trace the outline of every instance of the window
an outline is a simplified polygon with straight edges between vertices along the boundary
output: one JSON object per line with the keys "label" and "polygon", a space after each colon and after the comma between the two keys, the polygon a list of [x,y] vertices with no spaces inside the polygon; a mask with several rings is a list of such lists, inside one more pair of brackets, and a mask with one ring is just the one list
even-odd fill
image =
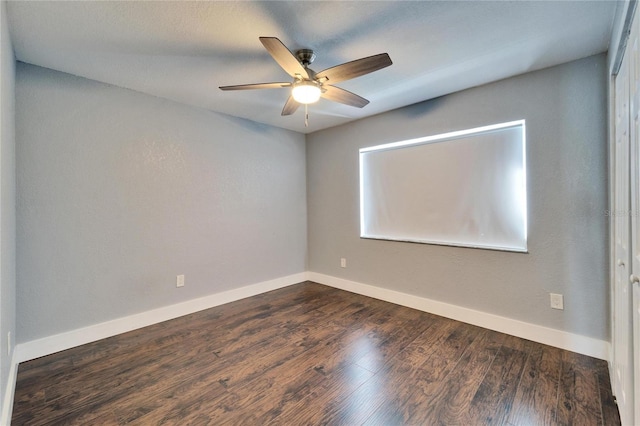
{"label": "window", "polygon": [[511,122],[360,149],[360,215],[361,237],[366,238],[527,252],[527,217],[525,121]]}

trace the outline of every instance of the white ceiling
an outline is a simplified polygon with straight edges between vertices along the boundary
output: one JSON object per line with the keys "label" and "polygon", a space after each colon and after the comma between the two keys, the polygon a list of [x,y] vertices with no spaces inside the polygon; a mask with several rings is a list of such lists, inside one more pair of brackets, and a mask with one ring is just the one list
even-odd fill
{"label": "white ceiling", "polygon": [[[18,2],[8,3],[10,31],[18,60],[223,113],[305,133],[333,126],[467,88],[606,51],[609,42],[616,5],[615,1],[471,1],[373,2],[349,1],[311,2],[306,1],[178,2],[56,2]],[[302,48],[315,49],[317,57],[312,67],[316,72],[344,62],[387,51],[394,64],[388,68],[337,85],[369,99],[372,103],[361,109],[322,100],[309,107],[309,128],[304,128],[304,109],[299,109],[293,116],[281,117],[280,113],[288,94],[287,89],[222,92],[217,86],[291,80],[260,44],[259,36],[276,36],[293,51]]]}

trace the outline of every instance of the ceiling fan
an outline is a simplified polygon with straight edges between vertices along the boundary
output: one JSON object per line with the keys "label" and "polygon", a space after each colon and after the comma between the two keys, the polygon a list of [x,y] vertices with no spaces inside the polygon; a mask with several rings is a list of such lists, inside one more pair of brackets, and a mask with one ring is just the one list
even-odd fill
{"label": "ceiling fan", "polygon": [[293,114],[301,104],[305,105],[316,102],[320,97],[336,102],[360,108],[366,106],[369,102],[368,100],[333,84],[358,77],[385,68],[393,63],[387,53],[378,54],[349,62],[326,69],[317,73],[309,68],[316,56],[313,50],[303,49],[296,51],[295,56],[277,37],[259,37],[260,41],[278,64],[293,78],[293,82],[280,82],[249,84],[219,87],[223,91],[280,88],[292,88],[291,92],[280,115],[285,116]]}

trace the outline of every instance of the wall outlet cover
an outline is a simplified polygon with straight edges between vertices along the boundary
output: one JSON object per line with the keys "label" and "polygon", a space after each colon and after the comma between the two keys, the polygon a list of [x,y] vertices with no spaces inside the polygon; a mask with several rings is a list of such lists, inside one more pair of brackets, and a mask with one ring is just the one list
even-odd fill
{"label": "wall outlet cover", "polygon": [[551,308],[556,309],[562,310],[564,309],[563,304],[563,296],[562,294],[558,294],[550,293],[550,304]]}

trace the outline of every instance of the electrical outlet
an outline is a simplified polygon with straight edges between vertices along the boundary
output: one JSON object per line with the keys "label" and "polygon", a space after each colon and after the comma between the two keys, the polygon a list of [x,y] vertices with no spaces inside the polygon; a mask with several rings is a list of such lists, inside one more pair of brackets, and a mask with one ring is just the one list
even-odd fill
{"label": "electrical outlet", "polygon": [[550,293],[550,304],[551,308],[556,309],[562,310],[564,309],[563,304],[563,296],[562,294],[558,294]]}
{"label": "electrical outlet", "polygon": [[340,264],[342,268],[346,268],[347,266],[346,258],[341,258]]}
{"label": "electrical outlet", "polygon": [[185,276],[183,275],[178,275],[177,278],[176,287],[184,287],[185,283]]}

